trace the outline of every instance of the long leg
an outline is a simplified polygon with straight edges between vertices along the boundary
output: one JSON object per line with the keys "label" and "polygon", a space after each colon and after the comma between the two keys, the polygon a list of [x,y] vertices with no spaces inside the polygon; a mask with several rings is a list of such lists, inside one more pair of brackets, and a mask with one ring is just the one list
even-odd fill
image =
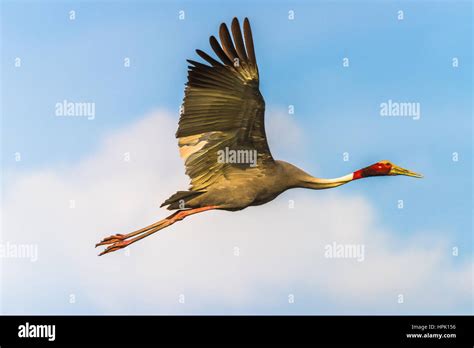
{"label": "long leg", "polygon": [[[209,206],[207,207],[203,207],[178,211],[174,213],[166,218],[139,230],[124,235],[120,234],[115,235],[105,238],[95,246],[107,245],[110,244],[104,251],[99,254],[99,256],[122,249],[164,228],[168,227],[178,221],[183,220],[186,216],[218,208],[213,206]],[[135,238],[128,239],[132,237]]]}

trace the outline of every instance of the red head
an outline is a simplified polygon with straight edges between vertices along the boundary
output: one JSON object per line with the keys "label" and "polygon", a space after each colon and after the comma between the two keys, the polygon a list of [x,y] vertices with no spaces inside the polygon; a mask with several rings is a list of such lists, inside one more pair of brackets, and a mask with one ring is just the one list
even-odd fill
{"label": "red head", "polygon": [[374,176],[400,175],[404,175],[409,176],[421,178],[422,175],[397,166],[387,160],[383,160],[372,165],[354,172],[353,181],[362,178]]}

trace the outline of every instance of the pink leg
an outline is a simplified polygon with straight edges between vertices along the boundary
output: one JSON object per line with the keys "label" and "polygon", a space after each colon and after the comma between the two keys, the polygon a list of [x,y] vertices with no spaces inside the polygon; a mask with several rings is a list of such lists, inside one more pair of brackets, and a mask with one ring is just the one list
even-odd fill
{"label": "pink leg", "polygon": [[[128,234],[123,235],[121,234],[117,234],[103,239],[100,243],[96,244],[96,248],[98,246],[112,244],[99,254],[99,256],[119,250],[128,246],[152,234],[173,224],[178,221],[182,220],[186,217],[191,215],[209,210],[218,208],[214,206],[209,206],[207,207],[203,207],[186,210],[182,210],[174,213],[166,218],[146,227]],[[128,239],[135,236],[138,235],[136,238]]]}

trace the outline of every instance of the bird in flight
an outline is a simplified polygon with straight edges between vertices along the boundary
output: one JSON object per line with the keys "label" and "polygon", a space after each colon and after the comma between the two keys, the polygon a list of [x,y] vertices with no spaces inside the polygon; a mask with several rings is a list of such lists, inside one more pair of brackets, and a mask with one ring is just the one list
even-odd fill
{"label": "bird in flight", "polygon": [[231,27],[232,37],[225,23],[222,23],[219,30],[220,44],[214,36],[210,36],[210,44],[219,61],[200,50],[195,51],[207,64],[189,60],[188,78],[177,133],[180,154],[185,163],[186,173],[190,178],[190,188],[186,191],[178,191],[160,205],[176,212],[164,219],[136,231],[126,234],[115,234],[104,239],[95,246],[107,246],[102,255],[122,249],[191,215],[211,210],[238,211],[250,206],[261,205],[271,201],[284,191],[294,188],[303,188],[319,190],[333,188],[360,179],[376,176],[386,176],[403,175],[419,178],[423,175],[402,168],[386,160],[381,161],[346,175],[331,179],[317,178],[289,163],[274,159],[268,146],[264,124],[265,103],[259,89],[259,75],[250,24],[246,17],[243,24],[243,37],[238,19],[234,17]]}

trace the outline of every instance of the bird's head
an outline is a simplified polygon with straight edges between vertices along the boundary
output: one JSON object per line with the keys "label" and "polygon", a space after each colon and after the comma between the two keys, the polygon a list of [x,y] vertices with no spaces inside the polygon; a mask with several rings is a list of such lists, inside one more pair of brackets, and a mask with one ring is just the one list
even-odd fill
{"label": "bird's head", "polygon": [[386,160],[382,160],[374,164],[354,172],[354,179],[357,179],[374,176],[381,176],[402,175],[414,177],[422,179],[423,175],[416,173],[398,166]]}

